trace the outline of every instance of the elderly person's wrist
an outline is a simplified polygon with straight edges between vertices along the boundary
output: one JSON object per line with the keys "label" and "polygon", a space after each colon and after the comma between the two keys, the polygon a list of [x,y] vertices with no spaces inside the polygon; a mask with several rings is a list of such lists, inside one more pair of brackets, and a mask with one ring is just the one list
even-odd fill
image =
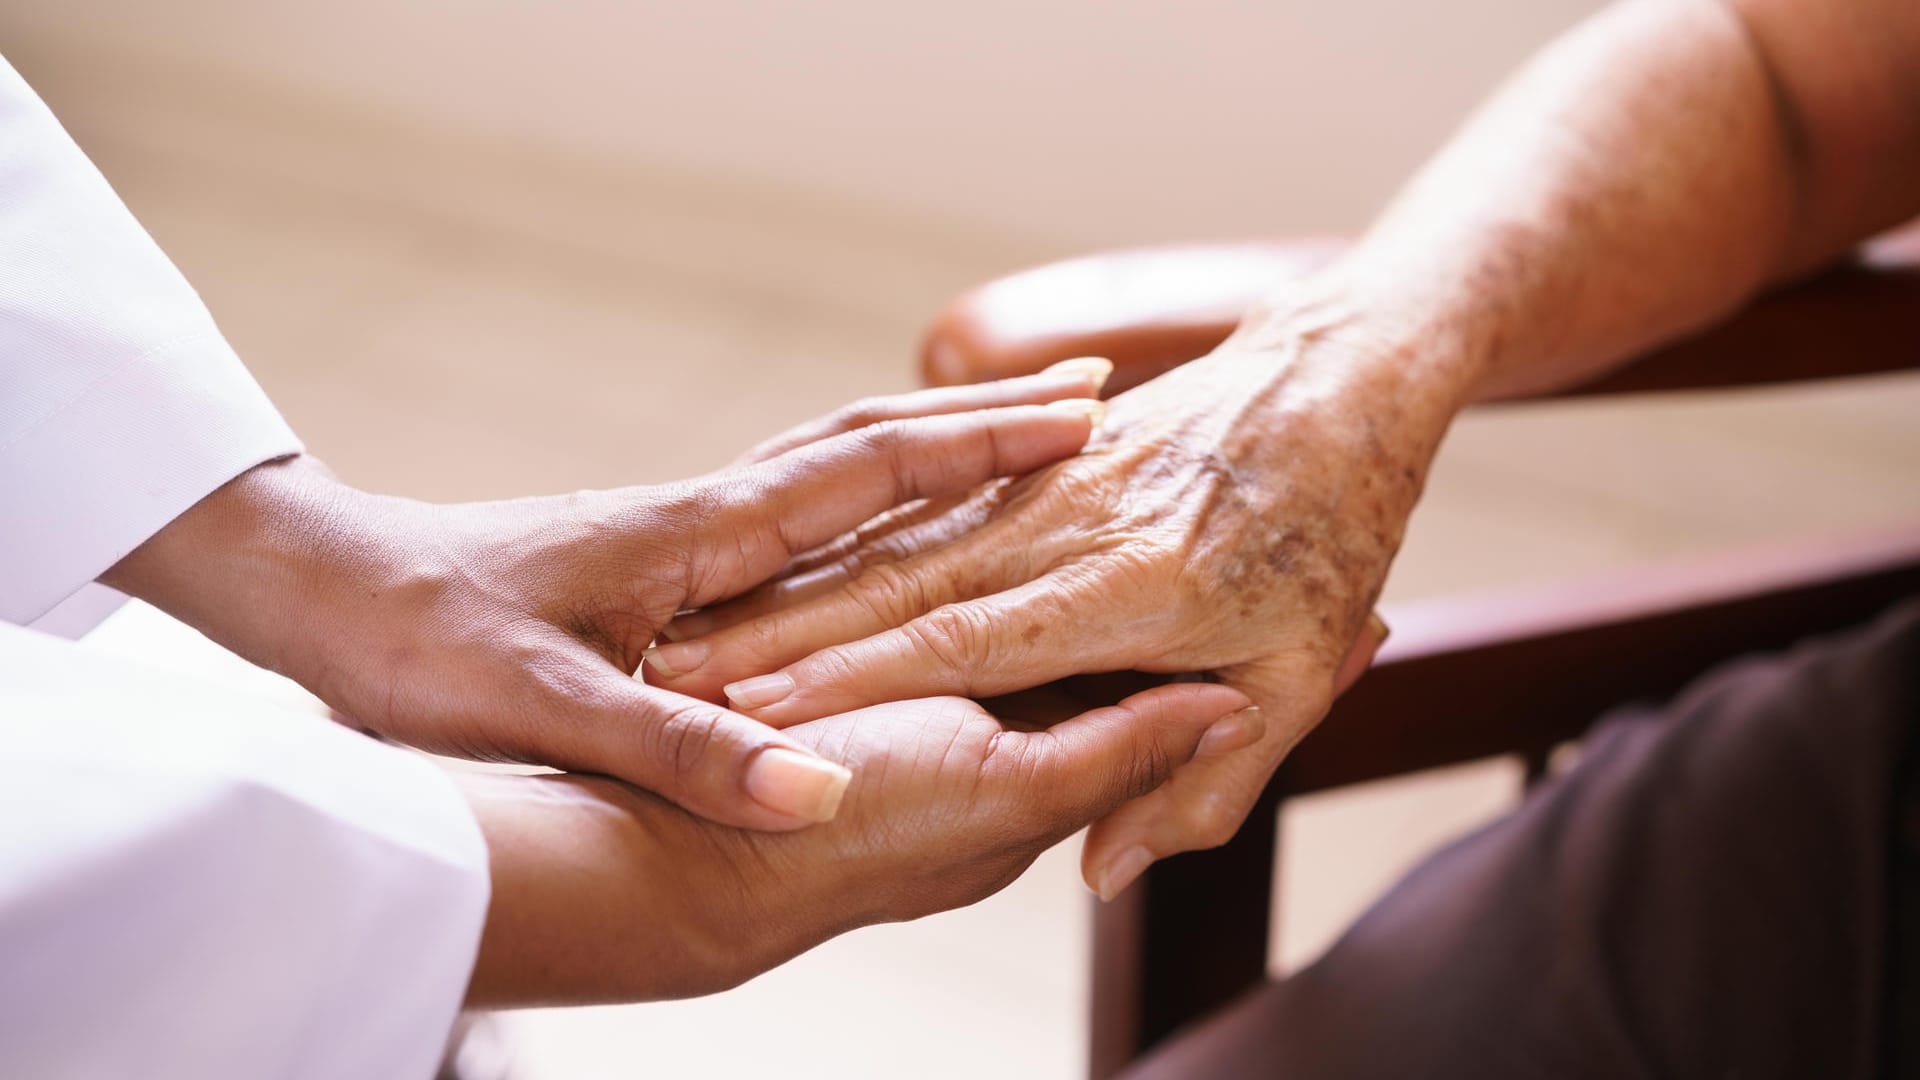
{"label": "elderly person's wrist", "polygon": [[1484,397],[1499,341],[1494,313],[1450,302],[1435,290],[1398,286],[1354,261],[1343,263],[1294,284],[1256,303],[1221,350],[1259,356],[1293,379],[1310,374],[1333,395],[1386,395],[1414,419],[1444,428],[1462,408]]}

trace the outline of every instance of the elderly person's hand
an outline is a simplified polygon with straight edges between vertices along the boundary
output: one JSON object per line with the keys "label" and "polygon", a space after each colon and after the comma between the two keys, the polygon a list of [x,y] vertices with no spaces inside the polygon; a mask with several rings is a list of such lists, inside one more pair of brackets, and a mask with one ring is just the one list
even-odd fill
{"label": "elderly person's hand", "polygon": [[1247,698],[1221,685],[1187,684],[1150,689],[1036,732],[1012,730],[973,702],[947,697],[883,705],[792,728],[787,735],[810,750],[852,766],[855,778],[833,823],[792,833],[754,833],[712,825],[613,780],[574,777],[472,777],[463,782],[487,839],[493,867],[493,898],[469,997],[475,1005],[583,1003],[683,996],[725,989],[846,930],[876,922],[904,920],[975,902],[1011,883],[1043,850],[1120,804],[1155,788],[1212,730],[1243,725]]}
{"label": "elderly person's hand", "polygon": [[103,580],[169,610],[255,662],[288,674],[363,728],[427,749],[476,758],[520,761],[616,775],[714,820],[757,829],[792,829],[830,818],[847,783],[846,770],[779,732],[728,710],[649,686],[631,676],[658,629],[683,608],[717,602],[766,580],[795,555],[901,502],[964,491],[990,478],[1025,472],[1078,452],[1088,436],[1101,367],[1082,363],[1021,380],[872,401],[801,430],[758,462],[682,483],[521,500],[442,506],[357,492],[306,458],[256,467],[202,501],[120,562]]}
{"label": "elderly person's hand", "polygon": [[786,725],[896,697],[933,693],[989,696],[1091,671],[1207,672],[1252,696],[1266,715],[1262,735],[1238,747],[1222,740],[1165,786],[1096,825],[1087,854],[1088,884],[1110,897],[1156,858],[1230,839],[1284,754],[1326,713],[1339,680],[1366,664],[1385,629],[1368,618],[1447,422],[1463,402],[1420,376],[1424,353],[1383,340],[1331,291],[1261,314],[1217,352],[1112,399],[1106,421],[1085,453],[1023,480],[989,485],[966,499],[922,506],[797,562],[791,575],[734,603],[678,619],[648,661],[648,679],[689,694],[719,699],[771,724]]}

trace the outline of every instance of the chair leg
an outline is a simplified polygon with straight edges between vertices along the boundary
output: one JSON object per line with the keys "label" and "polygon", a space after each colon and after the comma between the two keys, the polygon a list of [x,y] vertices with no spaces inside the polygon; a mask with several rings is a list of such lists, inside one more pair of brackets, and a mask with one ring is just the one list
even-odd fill
{"label": "chair leg", "polygon": [[1269,791],[1234,839],[1220,849],[1177,856],[1155,865],[1119,898],[1096,909],[1092,999],[1093,1008],[1089,1071],[1092,1080],[1108,1080],[1182,1026],[1203,1017],[1258,983],[1265,976],[1271,920],[1273,870],[1277,837],[1277,797]]}

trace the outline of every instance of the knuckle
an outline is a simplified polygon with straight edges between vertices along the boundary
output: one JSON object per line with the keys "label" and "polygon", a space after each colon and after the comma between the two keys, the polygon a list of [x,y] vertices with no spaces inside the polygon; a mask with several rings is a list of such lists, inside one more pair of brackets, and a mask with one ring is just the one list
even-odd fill
{"label": "knuckle", "polygon": [[809,687],[828,690],[856,685],[861,668],[857,658],[851,654],[846,646],[833,646],[815,653],[794,665],[790,670]]}
{"label": "knuckle", "polygon": [[991,628],[975,610],[966,605],[947,605],[936,609],[902,627],[917,649],[933,663],[950,672],[965,673],[976,666],[993,667]]}
{"label": "knuckle", "polygon": [[685,481],[664,486],[664,504],[670,511],[676,523],[687,529],[696,529],[709,524],[729,511],[735,503],[733,485],[708,482]]}
{"label": "knuckle", "polygon": [[652,762],[662,781],[671,785],[674,790],[685,790],[696,786],[714,761],[726,749],[725,740],[719,737],[720,711],[691,702],[670,707],[648,728],[645,744]]}
{"label": "knuckle", "polygon": [[790,615],[777,612],[750,620],[733,629],[724,642],[715,642],[715,646],[725,649],[744,657],[762,658],[779,655],[790,636]]}
{"label": "knuckle", "polygon": [[864,568],[848,587],[849,596],[884,626],[895,626],[909,621],[929,606],[930,593],[924,582],[911,570],[896,563],[880,563]]}
{"label": "knuckle", "polygon": [[888,455],[897,453],[912,441],[913,427],[907,420],[890,417],[880,417],[856,432],[854,437],[864,448],[876,454]]}
{"label": "knuckle", "polygon": [[1189,843],[1199,849],[1217,848],[1226,844],[1235,836],[1244,817],[1244,811],[1219,793],[1208,793],[1184,805],[1179,816],[1183,834]]}
{"label": "knuckle", "polygon": [[1164,748],[1156,742],[1151,742],[1131,755],[1125,766],[1124,783],[1124,792],[1127,799],[1138,798],[1158,789],[1172,772],[1174,763]]}
{"label": "knuckle", "polygon": [[956,438],[953,433],[921,430],[909,421],[895,419],[871,427],[874,452],[883,456],[895,476],[895,504],[926,497],[929,493],[952,490],[964,479],[982,470],[970,466],[970,459],[977,457],[985,443],[974,432],[963,432]]}
{"label": "knuckle", "polygon": [[1196,601],[1191,594],[1209,588],[1198,580],[1210,576],[1190,570],[1185,555],[1153,540],[1129,539],[1103,548],[1096,559],[1081,558],[1061,568],[1064,577],[1080,594],[1119,598],[1122,602],[1168,613],[1214,610],[1214,606],[1234,598],[1211,592],[1207,601]]}
{"label": "knuckle", "polygon": [[854,401],[831,414],[830,423],[835,430],[848,431],[869,427],[891,418],[895,413],[886,397],[868,396]]}
{"label": "knuckle", "polygon": [[1043,740],[1035,740],[1017,732],[1000,730],[990,737],[982,756],[979,772],[981,776],[990,776],[1010,790],[1021,792],[1034,790],[1037,781],[1047,773],[1050,742]]}
{"label": "knuckle", "polygon": [[1084,515],[1096,507],[1114,517],[1122,508],[1121,491],[1106,468],[1094,459],[1080,457],[1068,459],[1049,467],[1045,473],[1045,483],[1037,497],[1039,508],[1049,515]]}

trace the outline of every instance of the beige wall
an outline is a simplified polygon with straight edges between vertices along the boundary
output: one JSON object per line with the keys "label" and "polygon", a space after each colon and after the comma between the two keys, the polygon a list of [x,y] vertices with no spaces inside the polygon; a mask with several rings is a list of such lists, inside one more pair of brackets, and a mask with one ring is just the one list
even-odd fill
{"label": "beige wall", "polygon": [[[328,4],[282,0],[61,0],[7,5],[0,12],[0,47],[74,35],[220,68],[234,67],[429,125],[551,143],[628,163],[845,197],[915,218],[1007,230],[1062,249],[1161,238],[1356,226],[1510,65],[1594,4],[1593,0],[1183,0],[1000,0],[948,5],[892,0],[815,3],[727,0],[666,3],[340,0]],[[39,72],[21,67],[55,92],[75,72]]]}

